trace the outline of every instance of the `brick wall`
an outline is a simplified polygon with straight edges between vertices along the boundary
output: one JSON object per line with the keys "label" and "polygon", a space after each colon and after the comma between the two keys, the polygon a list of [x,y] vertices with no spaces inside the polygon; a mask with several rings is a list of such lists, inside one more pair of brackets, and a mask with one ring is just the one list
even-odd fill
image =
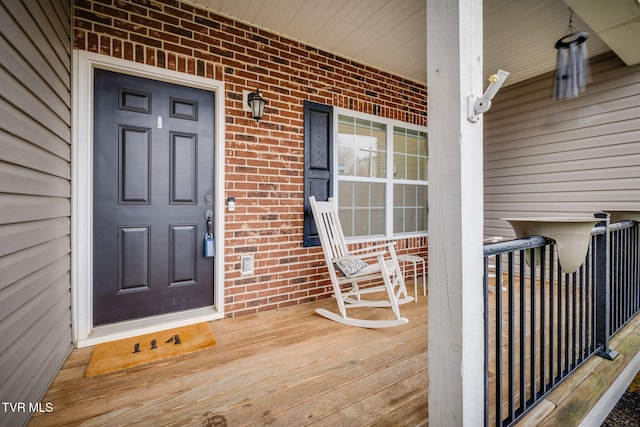
{"label": "brick wall", "polygon": [[[306,302],[331,295],[330,283],[320,248],[303,248],[303,101],[308,100],[411,123],[426,126],[426,87],[422,85],[245,24],[175,0],[74,0],[74,47],[150,65],[223,81],[225,85],[226,197],[236,197],[236,211],[226,213],[225,293],[227,315],[231,317]],[[242,110],[242,91],[259,88],[269,103],[259,125]],[[398,253],[415,253],[426,257],[427,237],[400,240],[398,244]],[[253,254],[255,258],[255,275],[241,278],[240,261],[242,254]]]}

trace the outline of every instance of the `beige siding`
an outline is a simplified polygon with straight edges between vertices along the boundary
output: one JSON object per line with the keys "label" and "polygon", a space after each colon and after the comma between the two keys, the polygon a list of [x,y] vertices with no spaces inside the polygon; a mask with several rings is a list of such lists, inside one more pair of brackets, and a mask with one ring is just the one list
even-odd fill
{"label": "beige siding", "polygon": [[551,96],[554,75],[550,73],[503,89],[495,98],[493,108],[484,116],[485,234],[489,236],[513,236],[510,226],[499,218],[519,216],[553,216],[588,215],[599,210],[614,209],[640,210],[640,66],[627,67],[615,56],[608,55],[597,58],[591,65],[592,80],[584,94],[572,100],[564,101],[552,101]]}
{"label": "beige siding", "polygon": [[[70,159],[70,95],[71,9],[69,0],[14,0],[3,1],[0,7],[0,183],[0,334],[2,341],[0,349],[0,401],[14,403],[38,403],[72,347],[70,279]],[[22,425],[31,417],[29,412],[14,412],[1,410],[0,425]]]}

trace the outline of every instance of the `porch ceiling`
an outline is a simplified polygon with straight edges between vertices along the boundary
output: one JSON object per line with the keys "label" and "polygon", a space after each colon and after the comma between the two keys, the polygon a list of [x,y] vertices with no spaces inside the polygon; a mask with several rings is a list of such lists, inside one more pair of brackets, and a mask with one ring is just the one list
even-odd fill
{"label": "porch ceiling", "polygon": [[[186,0],[191,3],[255,26],[260,27],[333,53],[382,69],[418,82],[426,83],[426,0]],[[484,71],[486,77],[500,68],[511,72],[507,85],[551,71],[555,68],[556,55],[555,42],[567,32],[569,19],[569,6],[561,0],[514,1],[509,0],[484,0]],[[573,18],[574,29],[589,31],[588,49],[591,57],[612,50],[575,12]],[[617,24],[633,18],[629,11],[635,10],[640,16],[640,7],[635,0],[622,0],[614,2],[628,13],[615,12],[613,5],[601,13],[610,14]],[[618,51],[620,47],[612,43],[613,50]]]}

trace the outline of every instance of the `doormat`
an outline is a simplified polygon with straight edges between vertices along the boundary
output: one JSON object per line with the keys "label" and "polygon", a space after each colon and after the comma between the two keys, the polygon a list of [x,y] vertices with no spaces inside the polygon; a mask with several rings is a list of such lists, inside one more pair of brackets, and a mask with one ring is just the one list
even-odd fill
{"label": "doormat", "polygon": [[175,357],[212,347],[216,345],[216,341],[208,323],[198,323],[198,324],[167,330],[96,345],[93,352],[85,374],[86,377],[93,377],[156,361]]}

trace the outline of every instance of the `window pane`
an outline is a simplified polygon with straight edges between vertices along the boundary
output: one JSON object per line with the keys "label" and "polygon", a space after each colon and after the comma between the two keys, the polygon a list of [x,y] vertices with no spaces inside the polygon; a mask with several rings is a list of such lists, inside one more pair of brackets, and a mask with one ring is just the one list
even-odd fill
{"label": "window pane", "polygon": [[339,218],[343,231],[345,237],[349,237],[354,236],[353,225],[353,209],[339,209]]}
{"label": "window pane", "polygon": [[417,230],[422,231],[426,231],[427,229],[427,209],[422,208],[418,208],[417,211]]}
{"label": "window pane", "polygon": [[372,122],[372,137],[376,140],[375,149],[382,151],[387,151],[386,136],[386,125],[378,123]]}
{"label": "window pane", "polygon": [[422,207],[426,207],[428,202],[428,187],[426,186],[417,186],[417,205]]}
{"label": "window pane", "polygon": [[340,207],[353,207],[354,202],[353,198],[354,196],[353,183],[341,181],[338,185],[338,196]]}
{"label": "window pane", "polygon": [[428,158],[422,157],[420,157],[419,162],[419,179],[423,181],[427,181],[428,179]]}
{"label": "window pane", "polygon": [[406,233],[427,231],[427,193],[428,187],[424,185],[394,184],[394,207],[393,211],[394,215],[393,221],[394,227],[394,233]]}
{"label": "window pane", "polygon": [[418,157],[416,156],[411,155],[406,158],[407,164],[407,179],[414,180],[418,180],[419,178],[419,168]]}
{"label": "window pane", "polygon": [[[340,217],[344,222],[343,226],[346,237],[362,237],[395,233],[408,233],[426,231],[427,225],[427,190],[426,181],[428,177],[428,144],[426,132],[406,128],[402,126],[392,126],[392,132],[387,133],[388,123],[387,119],[371,120],[339,115],[338,138],[338,190]],[[389,185],[393,185],[393,198],[392,205],[388,207],[385,194]],[[392,155],[393,171],[387,171],[388,155]],[[388,218],[394,229],[385,230]],[[350,181],[350,177],[358,177],[358,182]],[[371,182],[370,178],[374,178],[382,182]],[[393,181],[402,179],[402,184]]]}
{"label": "window pane", "polygon": [[406,208],[405,211],[405,232],[413,232],[417,231],[416,224],[416,208],[410,207],[412,208]]}
{"label": "window pane", "polygon": [[406,156],[402,154],[394,154],[394,179],[406,179],[406,168],[405,164]]}
{"label": "window pane", "polygon": [[372,176],[380,178],[386,178],[386,152],[374,152],[372,160],[373,162],[373,171]]}
{"label": "window pane", "polygon": [[410,154],[418,155],[419,153],[419,145],[418,132],[416,132],[408,131],[407,140],[407,153]]}
{"label": "window pane", "polygon": [[396,153],[406,153],[406,133],[405,129],[394,127],[394,144],[393,151]]}
{"label": "window pane", "polygon": [[353,236],[365,236],[370,235],[369,230],[369,209],[358,209],[354,211],[354,232]]}
{"label": "window pane", "polygon": [[371,184],[365,183],[354,183],[354,198],[355,202],[354,207],[362,207],[369,208],[369,185]]}
{"label": "window pane", "polygon": [[355,134],[354,127],[355,119],[352,117],[347,116],[343,115],[339,115],[338,119],[339,121],[339,133],[351,134]]}
{"label": "window pane", "polygon": [[385,215],[384,208],[374,208],[370,210],[371,214],[370,221],[370,225],[371,229],[370,230],[369,235],[385,235]]}
{"label": "window pane", "polygon": [[343,145],[339,145],[338,150],[338,171],[340,175],[345,175],[354,176],[354,165],[355,161],[353,151],[353,146]]}
{"label": "window pane", "polygon": [[404,232],[404,209],[402,208],[394,208],[393,213],[394,211],[394,216],[393,220],[394,226],[394,233],[400,233]]}
{"label": "window pane", "polygon": [[343,182],[339,182],[339,211],[344,233],[346,237],[361,237],[385,234],[385,184],[379,183]]}
{"label": "window pane", "polygon": [[403,206],[404,206],[404,186],[400,185],[394,185],[394,192],[393,196],[394,200],[394,207]]}
{"label": "window pane", "polygon": [[363,148],[357,147],[358,152],[356,154],[356,171],[355,176],[370,177],[371,175],[370,163],[371,163],[370,157],[371,153],[368,148]]}
{"label": "window pane", "polygon": [[428,143],[427,134],[423,133],[420,133],[420,141],[419,145],[420,149],[419,154],[422,156],[428,156]]}
{"label": "window pane", "polygon": [[385,204],[385,184],[380,184],[374,183],[370,184],[371,194],[371,198],[370,207],[377,207],[384,208]]}
{"label": "window pane", "polygon": [[371,171],[372,144],[371,131],[371,122],[366,120],[356,119],[356,138],[355,142],[356,170],[355,176],[368,177],[372,176]]}

